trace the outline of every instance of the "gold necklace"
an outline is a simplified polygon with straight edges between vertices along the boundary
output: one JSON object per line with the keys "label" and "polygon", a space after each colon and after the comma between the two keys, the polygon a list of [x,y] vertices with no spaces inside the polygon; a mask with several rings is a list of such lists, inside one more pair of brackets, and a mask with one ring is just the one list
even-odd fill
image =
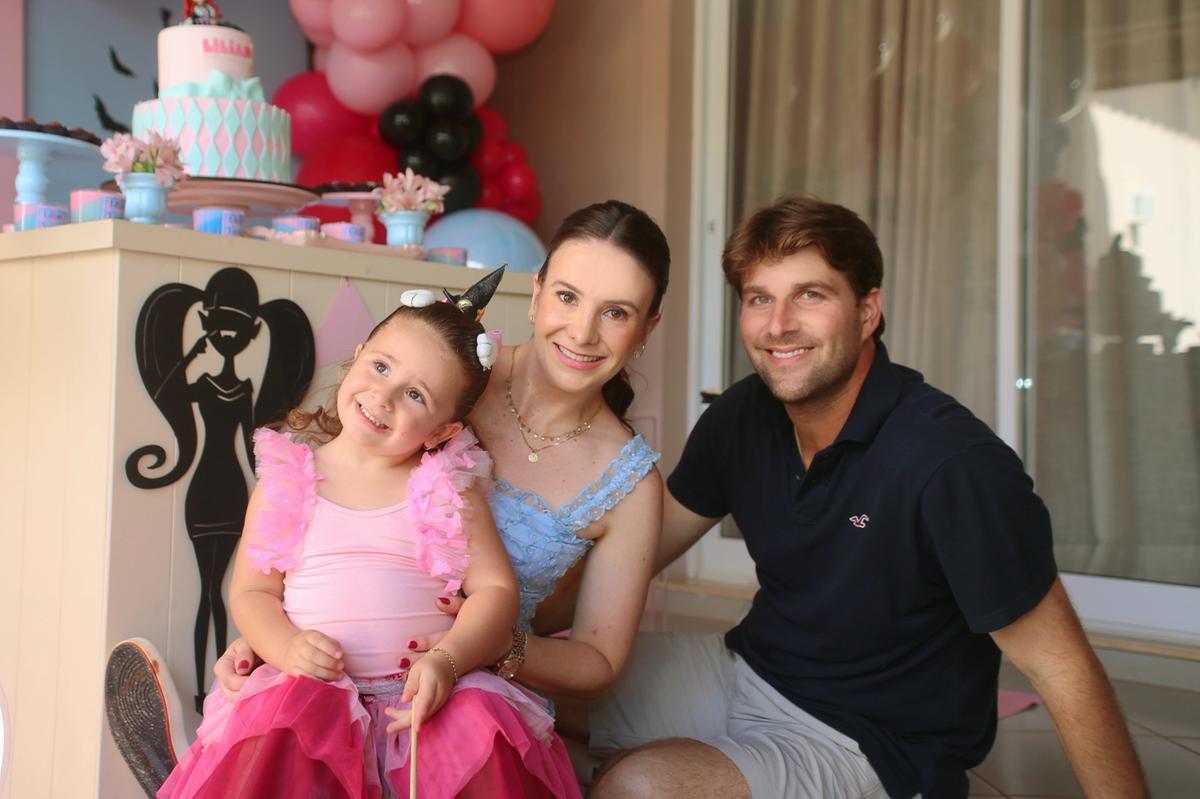
{"label": "gold necklace", "polygon": [[[558,435],[549,436],[538,433],[529,426],[521,416],[515,405],[511,389],[516,357],[516,351],[514,350],[510,367],[510,372],[505,384],[506,400],[510,411],[517,423],[522,441],[529,450],[527,458],[530,463],[537,463],[540,459],[538,453],[546,449],[558,446],[579,436],[591,429],[592,421],[599,412],[599,406],[590,416],[574,429]],[[536,447],[529,442],[526,433],[545,444]]]}

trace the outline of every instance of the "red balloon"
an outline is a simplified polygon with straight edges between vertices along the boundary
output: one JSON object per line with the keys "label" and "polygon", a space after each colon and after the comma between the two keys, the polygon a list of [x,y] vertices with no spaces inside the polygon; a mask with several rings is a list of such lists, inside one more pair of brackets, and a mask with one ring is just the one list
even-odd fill
{"label": "red balloon", "polygon": [[273,104],[289,112],[291,119],[292,153],[298,157],[305,157],[313,153],[329,141],[336,140],[349,133],[361,131],[374,121],[368,117],[355,113],[340,103],[331,91],[324,74],[317,72],[305,72],[293,76],[283,83],[272,99]]}
{"label": "red balloon", "polygon": [[490,140],[502,143],[506,141],[508,136],[508,126],[502,115],[494,109],[486,107],[480,107],[476,109],[476,113],[482,124],[484,140]]}
{"label": "red balloon", "polygon": [[395,171],[398,155],[395,149],[360,130],[328,142],[303,161],[297,180],[300,185],[313,186],[338,181],[350,183],[377,182],[381,184],[383,174]]}
{"label": "red balloon", "polygon": [[505,196],[517,202],[526,202],[533,198],[538,192],[537,178],[531,167],[526,163],[513,163],[506,166],[500,176],[499,181]]}
{"label": "red balloon", "polygon": [[498,181],[494,179],[484,178],[482,181],[481,193],[478,201],[476,207],[485,208],[495,210],[502,210],[504,206],[504,194]]}
{"label": "red balloon", "polygon": [[536,192],[529,200],[518,202],[506,196],[501,210],[528,225],[532,226],[540,213],[542,206],[542,197],[540,192]]}
{"label": "red balloon", "polygon": [[483,178],[494,178],[498,177],[506,165],[505,154],[505,146],[498,142],[485,138],[479,145],[476,151],[470,158],[471,163]]}
{"label": "red balloon", "polygon": [[524,163],[527,161],[527,157],[526,152],[522,146],[514,142],[510,142],[505,145],[505,164]]}

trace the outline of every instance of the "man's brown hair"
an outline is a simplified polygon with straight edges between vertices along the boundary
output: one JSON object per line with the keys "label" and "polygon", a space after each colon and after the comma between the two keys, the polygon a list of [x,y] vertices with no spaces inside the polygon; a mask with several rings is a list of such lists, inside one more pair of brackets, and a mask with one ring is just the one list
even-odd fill
{"label": "man's brown hair", "polygon": [[[756,265],[776,263],[810,246],[816,248],[831,267],[845,275],[859,301],[872,290],[881,286],[884,262],[875,234],[859,216],[845,207],[807,196],[789,196],[757,211],[738,225],[725,245],[722,256],[722,267],[728,282],[740,296],[745,275]],[[882,316],[874,335],[877,340],[885,329]]]}

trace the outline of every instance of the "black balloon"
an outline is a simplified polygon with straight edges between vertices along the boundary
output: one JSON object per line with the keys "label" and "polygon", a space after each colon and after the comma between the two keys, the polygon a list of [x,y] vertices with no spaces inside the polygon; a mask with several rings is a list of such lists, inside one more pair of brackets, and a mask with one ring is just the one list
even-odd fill
{"label": "black balloon", "polygon": [[447,166],[438,177],[440,183],[451,188],[444,200],[445,212],[449,213],[467,208],[474,207],[479,199],[482,187],[481,179],[475,168],[470,163],[461,163]]}
{"label": "black balloon", "polygon": [[425,139],[425,148],[442,162],[447,164],[464,160],[470,153],[468,148],[469,140],[469,133],[464,123],[447,119],[437,119],[430,126]]}
{"label": "black balloon", "polygon": [[464,121],[472,114],[474,106],[473,95],[469,86],[459,78],[448,74],[438,74],[430,77],[421,84],[418,93],[418,99],[430,112],[434,117]]}
{"label": "black balloon", "polygon": [[401,100],[391,104],[381,112],[378,122],[380,134],[385,142],[399,149],[418,143],[423,139],[426,131],[428,115],[425,107],[411,100]]}
{"label": "black balloon", "polygon": [[424,150],[412,148],[404,151],[398,162],[398,167],[401,171],[410,168],[416,173],[424,176],[436,178],[441,170],[441,164],[433,155]]}
{"label": "black balloon", "polygon": [[467,156],[473,155],[478,148],[483,138],[483,124],[477,114],[472,113],[468,119],[464,122],[467,132]]}

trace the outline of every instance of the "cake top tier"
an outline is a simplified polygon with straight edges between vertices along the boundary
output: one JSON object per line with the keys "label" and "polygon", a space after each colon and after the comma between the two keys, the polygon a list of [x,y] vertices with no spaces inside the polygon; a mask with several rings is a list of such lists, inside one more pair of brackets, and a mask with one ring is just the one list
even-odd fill
{"label": "cake top tier", "polygon": [[237,84],[254,76],[254,43],[250,35],[234,27],[212,24],[182,24],[165,28],[158,34],[158,76],[160,97],[181,84],[206,84],[215,69]]}

